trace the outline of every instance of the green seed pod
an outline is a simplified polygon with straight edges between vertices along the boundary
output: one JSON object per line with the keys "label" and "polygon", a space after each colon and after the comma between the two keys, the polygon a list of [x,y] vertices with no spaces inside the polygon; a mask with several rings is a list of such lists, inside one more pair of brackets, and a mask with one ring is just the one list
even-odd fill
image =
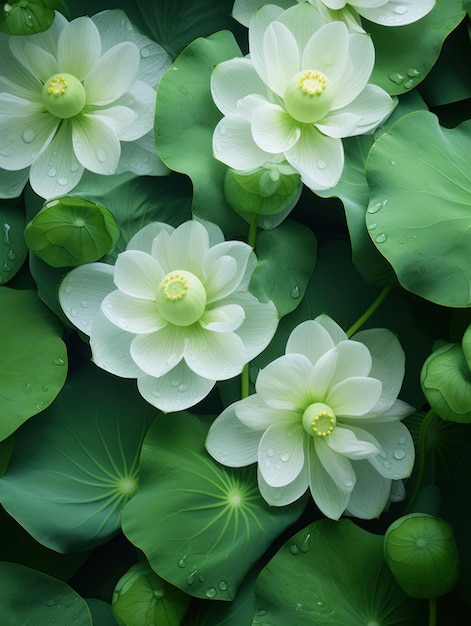
{"label": "green seed pod", "polygon": [[241,172],[229,168],[226,173],[224,183],[224,191],[227,202],[241,216],[249,220],[252,213],[267,215],[275,214],[287,209],[291,210],[299,198],[302,188],[299,174],[287,163],[274,164],[270,163],[266,165],[247,172]]}
{"label": "green seed pod", "polygon": [[414,513],[402,517],[394,522],[387,530],[384,543],[385,560],[396,580],[405,593],[414,598],[433,598],[441,596],[452,590],[456,585],[459,574],[459,559],[452,526],[444,520],[433,516],[421,513]]}
{"label": "green seed pod", "polygon": [[120,235],[119,227],[110,211],[94,203],[80,198],[67,196],[46,202],[41,210],[27,225],[25,231],[25,239],[29,249],[45,262],[54,267],[73,267],[98,260],[115,247]]}
{"label": "green seed pod", "polygon": [[435,350],[426,360],[421,371],[421,384],[423,392],[432,409],[444,420],[463,423],[471,423],[471,373],[469,365],[471,349],[468,344],[471,340],[468,330],[463,339],[463,345],[446,343]]}
{"label": "green seed pod", "polygon": [[55,18],[54,9],[63,3],[59,0],[11,0],[5,3],[0,11],[0,31],[4,32],[11,35],[29,35],[47,30],[51,25]]}

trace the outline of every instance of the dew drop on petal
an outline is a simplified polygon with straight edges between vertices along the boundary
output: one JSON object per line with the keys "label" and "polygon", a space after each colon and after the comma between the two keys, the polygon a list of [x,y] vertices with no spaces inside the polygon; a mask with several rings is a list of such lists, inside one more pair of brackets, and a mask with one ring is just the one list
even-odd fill
{"label": "dew drop on petal", "polygon": [[142,58],[146,58],[149,56],[150,52],[148,47],[145,47],[141,49],[140,54]]}
{"label": "dew drop on petal", "polygon": [[393,455],[396,460],[401,460],[405,458],[406,454],[405,450],[401,448],[399,448],[394,451]]}
{"label": "dew drop on petal", "polygon": [[280,460],[283,462],[285,462],[289,461],[290,457],[288,453],[285,453],[280,456]]}
{"label": "dew drop on petal", "polygon": [[399,438],[399,444],[403,445],[404,444],[406,443],[406,436],[405,438],[404,436]]}
{"label": "dew drop on petal", "polygon": [[327,163],[324,161],[320,160],[317,162],[317,166],[319,170],[325,170],[327,167]]}
{"label": "dew drop on petal", "polygon": [[178,387],[178,391],[181,393],[183,393],[187,391],[187,385],[183,384],[180,384]]}
{"label": "dew drop on petal", "polygon": [[49,177],[53,178],[54,177],[56,176],[57,172],[55,168],[50,168],[47,173]]}
{"label": "dew drop on petal", "polygon": [[396,5],[398,6],[394,7],[394,12],[399,15],[405,15],[408,11],[408,7],[403,5]]}
{"label": "dew drop on petal", "polygon": [[106,151],[101,148],[98,148],[96,151],[96,155],[99,162],[103,163],[107,161],[107,155]]}
{"label": "dew drop on petal", "polygon": [[62,177],[58,179],[58,184],[62,186],[66,186],[68,183],[68,182],[67,178],[63,177]]}
{"label": "dew drop on petal", "polygon": [[22,138],[25,143],[31,143],[35,138],[36,134],[34,130],[32,129],[25,129],[22,134]]}

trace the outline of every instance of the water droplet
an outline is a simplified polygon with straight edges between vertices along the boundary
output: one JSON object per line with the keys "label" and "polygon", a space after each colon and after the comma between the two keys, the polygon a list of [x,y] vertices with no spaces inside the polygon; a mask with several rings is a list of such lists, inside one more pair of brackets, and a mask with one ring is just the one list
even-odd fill
{"label": "water droplet", "polygon": [[387,461],[386,460],[383,464],[385,469],[390,469],[390,463]]}
{"label": "water droplet", "polygon": [[107,161],[108,157],[106,151],[101,148],[97,148],[99,149],[96,149],[96,155],[99,162],[103,163]]}
{"label": "water droplet", "polygon": [[408,11],[408,7],[403,5],[396,5],[398,6],[394,7],[394,12],[399,15],[405,15]]}
{"label": "water droplet", "polygon": [[376,223],[372,223],[367,226],[367,227],[369,231],[375,230],[377,228],[377,224]]}
{"label": "water droplet", "polygon": [[205,594],[207,598],[214,598],[217,594],[216,589],[212,587],[211,587],[206,590]]}
{"label": "water droplet", "polygon": [[415,83],[416,82],[412,79],[409,79],[404,82],[404,87],[407,89],[409,89],[413,87]]}
{"label": "water droplet", "polygon": [[280,460],[283,462],[285,462],[289,461],[290,457],[291,456],[287,453],[285,453],[280,456]]}
{"label": "water droplet", "polygon": [[416,78],[420,76],[420,70],[414,67],[410,67],[407,71],[407,75],[411,78]]}
{"label": "water droplet", "polygon": [[389,161],[392,166],[395,166],[396,164],[396,162],[392,159]]}
{"label": "water droplet", "polygon": [[185,568],[186,566],[186,558],[184,555],[177,563],[178,567],[181,568]]}
{"label": "water droplet", "polygon": [[88,301],[86,300],[82,300],[80,303],[82,308],[88,308]]}
{"label": "water droplet", "polygon": [[194,582],[194,578],[197,572],[195,569],[194,571],[189,574],[186,578],[186,582],[188,585],[192,585]]}
{"label": "water droplet", "polygon": [[70,167],[70,171],[72,172],[76,172],[79,168],[79,167],[78,163],[72,163],[72,165]]}
{"label": "water droplet", "polygon": [[401,460],[405,458],[406,454],[405,450],[401,448],[399,448],[394,451],[393,455],[396,460]]}
{"label": "water droplet", "polygon": [[146,58],[149,57],[150,52],[148,48],[146,47],[145,47],[141,49],[140,53],[142,58]]}
{"label": "water droplet", "polygon": [[402,83],[404,80],[404,76],[398,72],[393,72],[388,75],[388,76],[391,81],[398,85],[402,84]]}
{"label": "water droplet", "polygon": [[291,289],[290,294],[291,298],[295,299],[299,298],[300,294],[299,286],[297,285],[296,285]]}
{"label": "water droplet", "polygon": [[398,443],[402,445],[406,443],[406,437],[402,436],[403,437],[400,437],[398,441],[400,442]]}
{"label": "water droplet", "polygon": [[321,601],[318,601],[316,602],[317,606],[321,607],[325,606],[325,603]]}
{"label": "water droplet", "polygon": [[57,172],[55,168],[50,168],[47,173],[49,177],[55,177]]}
{"label": "water droplet", "polygon": [[178,391],[181,393],[182,393],[186,392],[188,387],[184,384],[180,384],[178,387]]}
{"label": "water droplet", "polygon": [[387,240],[387,235],[383,233],[379,235],[375,238],[376,243],[385,243]]}
{"label": "water droplet", "polygon": [[309,542],[311,535],[309,532],[305,537],[303,543],[302,543],[300,548],[301,552],[305,553],[309,551]]}
{"label": "water droplet", "polygon": [[318,169],[323,170],[327,168],[327,163],[325,161],[321,160],[320,159],[317,163],[317,165]]}
{"label": "water droplet", "polygon": [[228,584],[223,580],[221,580],[218,584],[219,589],[222,591],[226,591],[228,588]]}
{"label": "water droplet", "polygon": [[382,202],[376,202],[368,207],[367,212],[371,214],[375,214],[376,213],[381,209],[383,205]]}
{"label": "water droplet", "polygon": [[160,398],[161,396],[161,394],[160,393],[156,391],[152,391],[151,393],[152,397],[156,398]]}
{"label": "water droplet", "polygon": [[184,95],[188,95],[189,91],[187,87],[183,85],[179,85],[179,91]]}
{"label": "water droplet", "polygon": [[352,488],[354,483],[353,480],[349,479],[345,479],[344,483],[347,488]]}
{"label": "water droplet", "polygon": [[180,383],[178,379],[175,379],[171,381],[171,385],[172,387],[177,388],[178,387]]}
{"label": "water droplet", "polygon": [[32,129],[25,129],[22,134],[22,138],[25,143],[31,143],[35,138],[36,134],[34,130]]}
{"label": "water droplet", "polygon": [[27,383],[23,388],[24,393],[28,394],[32,392],[32,388],[30,383]]}
{"label": "water droplet", "polygon": [[53,360],[52,363],[55,365],[61,366],[65,365],[65,360],[63,358],[59,357],[59,358]]}
{"label": "water droplet", "polygon": [[270,449],[268,449],[266,453],[268,457],[273,457],[274,455],[274,451]]}
{"label": "water droplet", "polygon": [[56,601],[54,599],[50,599],[46,601],[46,606],[50,607],[54,607],[56,605]]}
{"label": "water droplet", "polygon": [[64,288],[64,292],[67,294],[71,294],[73,290],[72,286],[68,285],[67,284]]}
{"label": "water droplet", "polygon": [[58,179],[58,184],[62,186],[66,186],[68,183],[68,182],[67,178],[63,177],[62,177]]}
{"label": "water droplet", "polygon": [[200,582],[204,582],[206,580],[206,576],[205,578],[204,574],[200,574],[198,577],[198,579]]}
{"label": "water droplet", "polygon": [[9,250],[7,254],[7,258],[11,261],[13,261],[16,257],[16,255],[13,250]]}
{"label": "water droplet", "polygon": [[290,550],[291,554],[296,555],[299,553],[299,548],[296,544],[292,544],[290,547]]}
{"label": "water droplet", "polygon": [[49,389],[48,385],[43,385],[42,390],[43,392],[47,392]]}
{"label": "water droplet", "polygon": [[10,243],[9,232],[11,228],[11,227],[8,223],[4,223],[3,227],[4,231],[3,242],[7,245]]}

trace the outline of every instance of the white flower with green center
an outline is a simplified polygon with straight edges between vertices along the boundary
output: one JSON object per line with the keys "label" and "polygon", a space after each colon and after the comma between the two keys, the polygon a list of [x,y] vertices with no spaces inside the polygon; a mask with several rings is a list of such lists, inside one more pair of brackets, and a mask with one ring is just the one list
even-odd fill
{"label": "white flower with green center", "polygon": [[59,300],[65,313],[75,326],[89,336],[94,363],[117,376],[137,379],[139,391],[148,402],[166,412],[185,409],[202,400],[211,390],[217,380],[225,380],[240,374],[244,366],[266,347],[274,335],[278,321],[277,310],[271,302],[261,303],[248,292],[248,285],[257,260],[250,246],[240,241],[225,241],[220,229],[215,225],[189,221],[176,228],[163,223],[151,223],[133,236],[124,252],[118,255],[115,266],[97,262],[84,265],[72,270],[65,278],[59,287]]}
{"label": "white flower with green center", "polygon": [[[361,16],[372,22],[386,26],[400,26],[410,24],[417,21],[429,13],[435,5],[435,0],[354,0],[350,2],[346,0],[307,0],[312,4],[328,19],[345,21],[349,26],[356,30],[361,23]],[[233,17],[246,26],[248,26],[251,18],[257,9],[268,3],[263,0],[235,0],[233,11]],[[287,8],[294,4],[296,0],[275,0],[274,4]],[[299,4],[306,0],[298,0]]]}
{"label": "white flower with green center", "polygon": [[90,18],[81,17],[69,22],[58,12],[50,29],[30,36],[9,36],[0,32],[0,187],[6,196],[11,197],[19,194],[29,178],[33,191],[45,198],[64,195],[78,184],[85,169],[104,176],[130,170],[136,174],[161,175],[168,172],[156,154],[153,138],[153,123],[157,82],[170,63],[169,55],[157,44],[135,30],[121,10],[109,10]]}
{"label": "white flower with green center", "polygon": [[343,22],[327,22],[312,5],[304,2],[285,11],[273,5],[265,5],[254,15],[249,28],[250,56],[226,61],[216,66],[211,79],[211,90],[214,101],[224,115],[213,133],[213,150],[216,158],[236,170],[247,170],[272,162],[287,160],[300,174],[304,183],[313,190],[332,188],[339,181],[344,165],[342,138],[366,133],[375,129],[394,109],[394,101],[382,88],[368,83],[374,64],[374,46],[367,33],[351,33]]}
{"label": "white flower with green center", "polygon": [[322,315],[297,326],[288,339],[285,355],[277,359],[260,371],[256,383],[256,393],[228,407],[213,423],[208,434],[206,446],[213,458],[228,466],[238,467],[257,462],[260,492],[269,504],[280,506],[294,502],[309,488],[318,507],[328,517],[338,519],[344,511],[359,518],[370,519],[378,516],[387,504],[393,482],[411,475],[414,459],[414,445],[408,429],[400,421],[415,410],[397,398],[404,376],[404,354],[395,336],[386,329],[363,330],[349,340],[343,330],[328,316]]}

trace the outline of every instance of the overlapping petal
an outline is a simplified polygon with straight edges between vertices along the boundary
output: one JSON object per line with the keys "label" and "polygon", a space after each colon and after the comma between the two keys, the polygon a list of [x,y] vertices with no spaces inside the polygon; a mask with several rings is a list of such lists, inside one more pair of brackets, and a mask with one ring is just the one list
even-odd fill
{"label": "overlapping petal", "polygon": [[236,412],[239,403],[234,403],[226,409],[210,427],[205,444],[208,451],[215,459],[227,466],[232,467],[242,467],[256,462],[258,457],[258,446],[260,441],[261,435],[259,431],[251,429],[244,425],[237,417]]}
{"label": "overlapping petal", "polygon": [[83,167],[95,173],[105,175],[113,174],[116,170],[118,165],[121,151],[120,142],[112,126],[99,116],[91,114],[84,114],[71,119],[70,123],[72,126],[72,138],[73,150],[78,160]]}
{"label": "overlapping petal", "polygon": [[140,369],[148,375],[158,378],[170,371],[182,360],[186,345],[185,336],[180,332],[178,328],[168,323],[166,326],[151,334],[131,336],[132,340],[130,346],[130,355]]}
{"label": "overlapping petal", "polygon": [[101,55],[101,38],[98,30],[93,21],[85,17],[79,17],[68,24],[64,27],[59,36],[57,44],[57,62],[58,68],[56,71],[66,72],[82,80],[87,74],[97,63]]}
{"label": "overlapping petal", "polygon": [[140,250],[131,250],[125,251],[118,256],[115,266],[115,273],[114,278],[116,286],[125,294],[138,298],[154,301],[161,282],[165,275],[164,271],[156,259],[149,254]]}
{"label": "overlapping petal", "polygon": [[266,85],[259,76],[250,60],[246,58],[234,58],[217,65],[211,75],[211,94],[216,105],[223,114],[227,115],[235,111],[237,106],[237,102],[248,95],[254,94],[258,94],[265,98],[269,91]]}
{"label": "overlapping petal", "polygon": [[259,148],[266,152],[276,154],[283,153],[291,149],[299,139],[301,135],[301,125],[286,112],[281,106],[267,102],[261,104],[254,112],[252,116],[251,127],[252,135],[255,142]]}
{"label": "overlapping petal", "polygon": [[294,354],[289,354],[274,361],[261,370],[256,380],[256,390],[267,404],[274,409],[287,409],[293,411],[298,410],[302,407],[307,407],[312,401],[310,389],[306,388],[305,378],[309,376],[313,366],[308,359],[302,355]]}
{"label": "overlapping petal", "polygon": [[412,23],[420,19],[429,13],[433,8],[435,4],[435,0],[390,0],[376,7],[376,2],[371,4],[371,6],[362,6],[361,0],[356,0],[353,4],[358,11],[360,15],[373,22],[386,26],[400,26]]}
{"label": "overlapping petal", "polygon": [[265,432],[261,438],[258,448],[258,463],[260,471],[267,484],[273,487],[283,487],[293,482],[300,474],[305,464],[304,453],[304,430],[299,423],[288,426],[284,424],[273,423]]}

